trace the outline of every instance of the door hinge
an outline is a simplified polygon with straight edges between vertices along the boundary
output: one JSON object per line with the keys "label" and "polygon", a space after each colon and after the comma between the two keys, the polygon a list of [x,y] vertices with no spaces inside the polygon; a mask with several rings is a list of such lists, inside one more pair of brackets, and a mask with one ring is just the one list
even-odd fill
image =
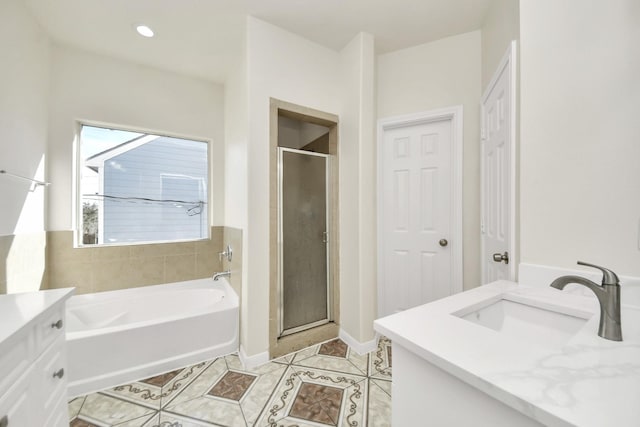
{"label": "door hinge", "polygon": [[481,133],[480,137],[481,135],[481,140],[485,140],[486,138],[486,130],[483,126],[481,129],[480,135]]}

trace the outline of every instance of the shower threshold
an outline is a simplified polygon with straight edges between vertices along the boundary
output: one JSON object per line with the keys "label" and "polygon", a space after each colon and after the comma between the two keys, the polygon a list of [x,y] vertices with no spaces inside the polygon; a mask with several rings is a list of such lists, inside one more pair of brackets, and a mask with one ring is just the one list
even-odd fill
{"label": "shower threshold", "polygon": [[331,322],[329,319],[323,319],[318,321],[306,324],[292,328],[287,329],[281,332],[280,337],[282,337],[300,332],[309,329],[324,325]]}

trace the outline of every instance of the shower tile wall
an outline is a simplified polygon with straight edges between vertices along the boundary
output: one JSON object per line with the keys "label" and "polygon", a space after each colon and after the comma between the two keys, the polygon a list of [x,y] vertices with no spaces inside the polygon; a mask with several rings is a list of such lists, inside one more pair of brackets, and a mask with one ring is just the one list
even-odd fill
{"label": "shower tile wall", "polygon": [[[211,239],[203,241],[105,247],[95,247],[73,248],[73,231],[52,231],[47,233],[47,265],[48,287],[52,289],[73,286],[77,287],[76,294],[114,290],[133,287],[166,283],[209,277],[216,271],[222,271],[223,267],[217,254],[222,251],[225,227],[211,227]],[[241,263],[241,248],[234,247],[234,263]],[[235,242],[237,233],[241,235],[241,230],[228,233]]]}

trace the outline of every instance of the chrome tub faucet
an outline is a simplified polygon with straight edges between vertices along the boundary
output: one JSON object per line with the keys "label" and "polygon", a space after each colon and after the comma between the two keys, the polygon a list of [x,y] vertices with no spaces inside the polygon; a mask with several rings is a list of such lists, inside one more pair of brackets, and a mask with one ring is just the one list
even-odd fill
{"label": "chrome tub faucet", "polygon": [[622,341],[620,299],[620,291],[619,278],[613,271],[599,266],[578,261],[576,264],[595,268],[601,270],[603,273],[602,285],[599,285],[583,277],[572,275],[562,276],[554,280],[549,286],[561,290],[568,284],[573,283],[583,285],[592,290],[595,294],[599,302],[600,308],[600,320],[598,332],[599,336],[606,339],[616,341]]}
{"label": "chrome tub faucet", "polygon": [[216,281],[221,277],[230,277],[232,271],[228,270],[227,271],[214,273],[212,277],[214,281]]}

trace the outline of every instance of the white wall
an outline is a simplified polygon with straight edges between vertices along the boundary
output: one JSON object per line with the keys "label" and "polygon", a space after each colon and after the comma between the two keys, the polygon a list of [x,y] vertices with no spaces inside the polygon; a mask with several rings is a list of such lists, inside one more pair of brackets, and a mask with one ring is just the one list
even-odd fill
{"label": "white wall", "polygon": [[639,227],[640,223],[640,83],[640,3],[635,0],[619,0],[604,2],[596,0],[549,0],[545,1],[524,1],[520,3],[521,70],[521,261],[574,268],[576,259],[607,266],[624,275],[640,276]]}
{"label": "white wall", "polygon": [[243,326],[241,340],[248,356],[268,351],[269,313],[269,131],[270,97],[302,105],[331,113],[337,113],[340,107],[338,71],[339,57],[338,53],[257,19],[248,17],[248,75],[249,105],[248,182],[248,226],[243,235],[247,235],[244,263],[248,267],[243,279],[243,304],[241,322]]}
{"label": "white wall", "polygon": [[378,58],[377,101],[378,119],[457,105],[462,105],[464,109],[463,180],[464,288],[468,289],[480,285],[480,231],[479,222],[480,214],[479,105],[481,90],[481,37],[480,30],[443,39],[433,42],[381,55]]}
{"label": "white wall", "polygon": [[211,205],[212,225],[224,224],[224,95],[222,86],[205,81],[126,62],[62,46],[54,46],[52,52],[51,90],[49,128],[49,178],[55,184],[51,185],[49,204],[49,230],[73,230],[72,213],[72,195],[74,191],[72,176],[74,170],[73,149],[76,121],[101,122],[112,125],[211,140],[213,197]]}
{"label": "white wall", "polygon": [[512,40],[518,40],[520,36],[519,31],[519,6],[520,0],[492,0],[484,19],[481,31],[482,44],[482,90],[485,90]]}
{"label": "white wall", "polygon": [[[21,0],[5,0],[0,3],[0,52],[2,52],[2,65],[0,71],[0,169],[24,176],[44,180],[47,127],[47,108],[49,73],[49,41],[47,37],[26,9]],[[46,189],[40,187],[29,193],[31,185],[26,181],[0,175],[0,193],[2,197],[0,204],[0,235],[10,235],[44,230],[44,205]]]}
{"label": "white wall", "polygon": [[[231,270],[231,277],[232,283],[239,281],[241,302],[240,307],[240,328],[241,346],[249,335],[249,314],[245,308],[249,306],[248,283],[248,269],[249,265],[247,261],[248,235],[247,229],[248,217],[248,155],[249,133],[249,111],[247,29],[246,19],[243,23],[243,37],[237,49],[237,54],[234,60],[234,64],[230,64],[230,70],[224,88],[225,103],[224,107],[225,117],[225,225],[242,230],[242,259],[239,260],[241,268],[240,272]],[[232,248],[236,251],[233,264],[227,264],[231,267],[238,265],[237,248]],[[227,239],[224,244],[230,243]]]}
{"label": "white wall", "polygon": [[[44,181],[48,178],[45,168],[46,159],[47,115],[50,47],[48,38],[28,12],[21,0],[5,0],[0,3],[0,51],[2,55],[0,70],[0,170]],[[0,290],[0,294],[38,290],[43,283],[45,268],[45,206],[48,188],[34,187],[27,181],[0,174]]]}
{"label": "white wall", "polygon": [[376,175],[375,100],[375,57],[373,36],[361,32],[340,52],[341,68],[341,103],[339,132],[340,216],[340,274],[341,328],[362,344],[374,338],[372,324],[377,314],[377,233],[376,196],[377,192]]}
{"label": "white wall", "polygon": [[244,28],[242,32],[244,36],[237,47],[237,54],[232,65],[230,63],[230,71],[224,86],[225,146],[225,225],[241,229],[246,229],[248,211],[247,181],[248,112],[248,77],[246,27],[246,19],[243,23]]}

